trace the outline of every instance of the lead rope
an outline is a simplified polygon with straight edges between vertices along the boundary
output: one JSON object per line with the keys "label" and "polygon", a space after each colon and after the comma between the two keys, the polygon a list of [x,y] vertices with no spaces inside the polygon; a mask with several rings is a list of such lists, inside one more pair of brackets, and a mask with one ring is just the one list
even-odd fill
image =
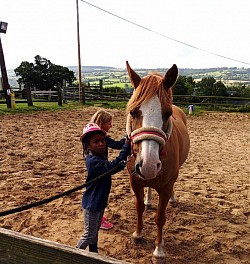
{"label": "lead rope", "polygon": [[106,176],[111,174],[116,171],[119,167],[124,168],[125,168],[127,161],[123,160],[119,162],[119,164],[109,171],[100,175],[97,177],[79,186],[75,187],[71,189],[56,195],[45,199],[40,201],[34,202],[27,205],[0,212],[0,217],[15,213],[24,211],[25,210],[45,204],[70,194],[84,188],[94,182]]}

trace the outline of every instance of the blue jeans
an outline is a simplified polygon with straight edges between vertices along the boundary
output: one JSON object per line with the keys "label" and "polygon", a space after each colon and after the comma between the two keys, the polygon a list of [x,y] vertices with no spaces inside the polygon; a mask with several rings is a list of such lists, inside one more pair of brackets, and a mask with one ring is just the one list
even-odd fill
{"label": "blue jeans", "polygon": [[104,213],[104,209],[100,212],[92,212],[86,209],[84,209],[84,232],[79,241],[76,247],[80,249],[86,249],[87,246],[97,244],[98,240],[98,232],[100,228],[102,220],[103,215]]}

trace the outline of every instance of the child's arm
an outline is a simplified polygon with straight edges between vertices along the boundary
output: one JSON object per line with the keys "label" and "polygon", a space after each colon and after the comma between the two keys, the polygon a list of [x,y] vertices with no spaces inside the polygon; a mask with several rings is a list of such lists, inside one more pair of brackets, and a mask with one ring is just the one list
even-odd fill
{"label": "child's arm", "polygon": [[120,139],[122,140],[117,141],[107,136],[106,136],[105,140],[106,140],[107,147],[114,149],[122,149],[122,148],[125,143],[125,138]]}
{"label": "child's arm", "polygon": [[[111,170],[113,170],[111,174],[114,174],[124,169],[124,166],[119,166],[119,163],[122,161],[127,161],[127,157],[131,155],[131,148],[130,141],[129,141],[123,145],[122,149],[119,154],[114,160],[110,161],[109,161],[106,159],[98,159],[98,162],[95,162],[95,164],[91,164],[94,166],[90,169],[93,170],[95,170],[96,177]],[[114,170],[112,169],[117,168]]]}

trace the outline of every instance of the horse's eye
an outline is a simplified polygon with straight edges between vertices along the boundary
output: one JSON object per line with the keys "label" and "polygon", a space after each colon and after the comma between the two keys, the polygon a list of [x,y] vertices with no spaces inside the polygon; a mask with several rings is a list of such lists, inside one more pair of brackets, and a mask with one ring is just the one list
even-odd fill
{"label": "horse's eye", "polygon": [[138,107],[134,108],[134,109],[130,111],[130,115],[131,115],[133,119],[138,118],[140,116],[140,112],[139,107]]}
{"label": "horse's eye", "polygon": [[130,116],[131,114],[132,118],[135,118],[137,113],[137,109],[134,109],[130,111]]}
{"label": "horse's eye", "polygon": [[131,112],[130,110],[130,114],[133,118],[134,116],[134,110],[132,110]]}

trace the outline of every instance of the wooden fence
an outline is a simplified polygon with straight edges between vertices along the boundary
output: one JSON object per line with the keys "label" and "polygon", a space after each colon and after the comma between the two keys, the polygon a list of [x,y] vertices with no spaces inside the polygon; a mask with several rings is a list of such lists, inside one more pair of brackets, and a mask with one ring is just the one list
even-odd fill
{"label": "wooden fence", "polygon": [[129,264],[128,262],[122,261],[112,258],[103,256],[83,250],[81,250],[54,242],[41,239],[31,236],[26,235],[6,229],[0,228],[0,263],[7,264],[54,264],[58,263],[63,264],[94,264],[92,263],[99,264]]}
{"label": "wooden fence", "polygon": [[238,107],[245,106],[249,108],[250,108],[250,98],[242,97],[235,97],[229,96],[225,97],[221,96],[205,96],[185,95],[174,95],[174,102],[175,104],[184,105],[191,105],[210,106],[214,107],[218,106],[231,107]]}
{"label": "wooden fence", "polygon": [[[120,92],[120,89],[115,92],[108,92],[100,86],[88,86],[83,89],[80,93],[78,87],[70,87],[62,88],[60,94],[56,91],[31,91],[31,97],[34,102],[39,102],[58,101],[58,103],[64,103],[68,101],[80,101],[80,97],[84,94],[85,101],[97,100],[110,101],[128,101],[132,94],[132,90],[124,90],[124,92]],[[214,96],[206,96],[184,95],[174,95],[174,103],[178,105],[191,105],[210,106],[214,107],[218,106],[231,107],[244,107],[249,109],[250,105],[250,98],[227,96],[228,97]],[[16,103],[24,102],[23,97],[23,93],[20,91],[16,91],[15,94],[16,99]],[[3,100],[2,103],[6,103]],[[0,95],[1,98],[1,92]]]}
{"label": "wooden fence", "polygon": [[65,101],[75,100],[79,101],[79,95],[84,94],[85,100],[93,100],[122,101],[126,101],[130,98],[132,93],[130,92],[126,92],[126,90],[125,89],[123,93],[118,90],[115,92],[108,92],[98,86],[87,86],[89,87],[85,87],[85,89],[81,91],[81,94],[79,93],[79,89],[74,87],[68,87],[63,90],[63,97]]}

